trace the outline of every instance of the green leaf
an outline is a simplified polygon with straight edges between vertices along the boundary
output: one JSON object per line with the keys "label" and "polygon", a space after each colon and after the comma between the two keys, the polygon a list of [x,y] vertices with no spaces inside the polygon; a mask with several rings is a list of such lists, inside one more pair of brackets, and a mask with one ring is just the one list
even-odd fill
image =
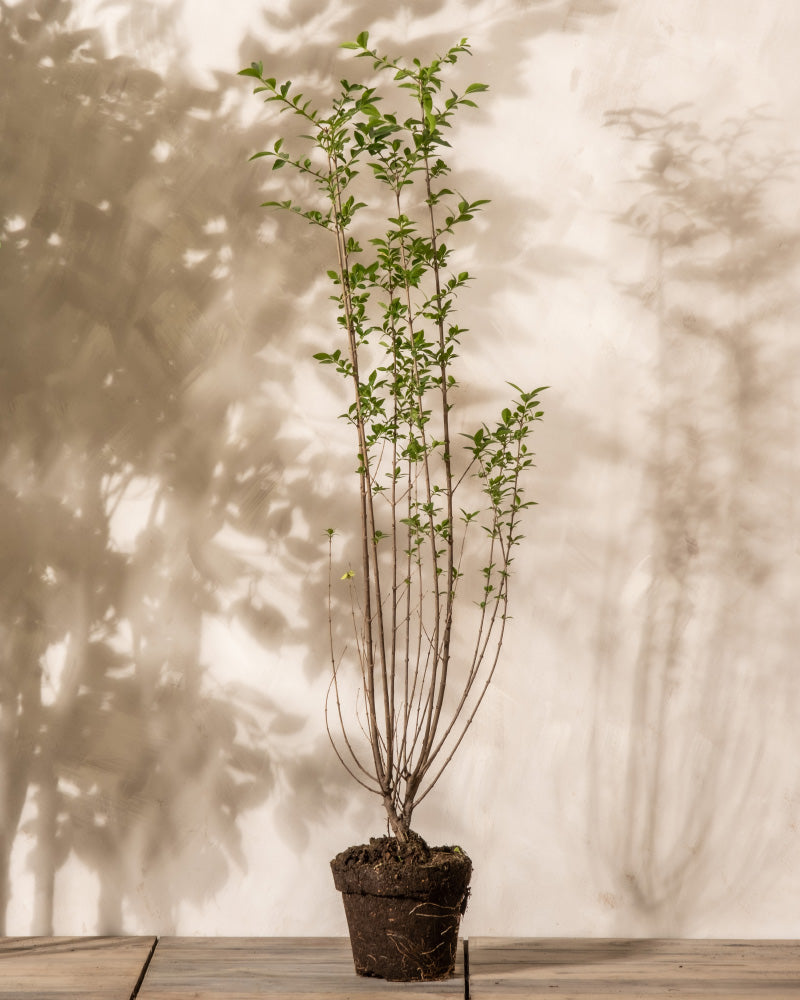
{"label": "green leaf", "polygon": [[471,84],[465,89],[465,94],[480,92],[486,92],[489,88],[487,84],[479,83],[475,83]]}
{"label": "green leaf", "polygon": [[362,31],[357,37],[356,41],[358,46],[362,48],[366,48],[368,44],[369,35],[369,31]]}

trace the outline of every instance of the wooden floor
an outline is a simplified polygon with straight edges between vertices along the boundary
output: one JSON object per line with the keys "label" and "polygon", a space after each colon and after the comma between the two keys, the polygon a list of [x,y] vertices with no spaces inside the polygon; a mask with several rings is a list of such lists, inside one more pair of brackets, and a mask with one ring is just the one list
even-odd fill
{"label": "wooden floor", "polygon": [[474,1000],[551,997],[561,1000],[601,1000],[612,997],[640,1000],[656,997],[702,1000],[706,998],[800,1000],[800,941],[765,941],[472,938],[468,941],[469,983],[464,980],[464,950],[460,947],[456,976],[446,982],[426,984],[395,984],[355,976],[347,940],[340,938],[264,938],[109,937],[103,938],[0,938],[0,998],[18,1000],[249,1000],[259,997],[278,997],[289,1000],[389,998],[412,1000],[466,996],[466,987]]}
{"label": "wooden floor", "polygon": [[70,998],[85,1000],[130,1000],[135,993],[141,974],[156,943],[156,937],[128,937],[18,938],[0,938],[0,997],[18,1000],[64,1000]]}
{"label": "wooden floor", "polygon": [[702,1000],[706,998],[800,1000],[800,941],[757,941],[618,939],[517,939],[469,938],[470,992],[474,998],[523,998],[556,997],[560,1000],[590,1000],[617,997],[645,1000],[652,997]]}
{"label": "wooden floor", "polygon": [[[140,1000],[252,1000],[256,997],[279,997],[283,1000],[313,1000],[317,998],[377,998],[397,995],[398,984],[355,976],[349,941],[343,938],[184,938],[161,938],[139,996]],[[400,984],[403,1000],[430,1000],[434,997],[464,998],[463,964],[459,955],[458,977],[439,984]]]}

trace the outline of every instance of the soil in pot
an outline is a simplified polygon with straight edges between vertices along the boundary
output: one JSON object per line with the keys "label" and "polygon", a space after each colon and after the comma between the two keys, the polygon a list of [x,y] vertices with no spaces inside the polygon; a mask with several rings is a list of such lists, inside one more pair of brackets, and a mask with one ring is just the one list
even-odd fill
{"label": "soil in pot", "polygon": [[335,887],[342,892],[356,971],[359,975],[379,977],[395,981],[443,980],[454,973],[460,919],[466,909],[472,865],[468,856],[458,847],[429,847],[417,834],[411,834],[407,843],[402,845],[392,837],[372,838],[369,843],[348,848],[331,861]]}

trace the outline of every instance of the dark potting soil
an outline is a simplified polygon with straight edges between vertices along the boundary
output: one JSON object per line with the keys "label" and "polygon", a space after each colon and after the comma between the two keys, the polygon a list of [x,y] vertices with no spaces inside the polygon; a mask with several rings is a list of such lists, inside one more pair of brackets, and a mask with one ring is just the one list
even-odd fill
{"label": "dark potting soil", "polygon": [[[453,853],[454,849],[450,847],[430,848],[422,837],[410,830],[407,842],[402,843],[394,837],[385,836],[377,838],[371,838],[368,844],[351,846],[337,856],[335,862],[340,866],[363,865],[372,865],[384,862],[390,862],[398,864],[425,864],[430,862],[433,853]],[[461,849],[457,847],[456,854]]]}
{"label": "dark potting soil", "polygon": [[341,891],[373,893],[379,895],[405,895],[411,898],[425,898],[434,884],[448,897],[462,898],[469,880],[472,868],[471,860],[459,846],[430,847],[420,835],[410,832],[408,840],[402,844],[392,837],[371,838],[368,844],[354,845],[339,853],[330,863],[337,886]]}

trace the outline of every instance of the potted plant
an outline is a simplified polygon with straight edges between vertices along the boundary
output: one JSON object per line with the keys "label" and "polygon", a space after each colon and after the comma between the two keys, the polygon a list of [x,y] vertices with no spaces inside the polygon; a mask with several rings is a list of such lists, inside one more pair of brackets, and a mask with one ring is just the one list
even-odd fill
{"label": "potted plant", "polygon": [[[453,973],[460,917],[466,905],[472,862],[460,847],[429,847],[411,827],[415,807],[431,792],[463,740],[495,672],[506,626],[512,553],[520,541],[519,519],[526,506],[520,477],[533,464],[527,442],[535,421],[540,420],[539,389],[518,393],[496,421],[463,434],[453,411],[458,385],[454,371],[464,330],[455,320],[456,295],[471,279],[467,270],[452,271],[453,240],[487,200],[469,201],[446,186],[448,134],[457,113],[488,87],[474,82],[460,93],[443,87],[443,74],[471,49],[465,39],[429,63],[388,58],[370,47],[367,31],[345,46],[372,64],[372,84],[342,82],[328,109],[320,110],[289,82],[277,82],[257,62],[240,72],[259,81],[254,92],[302,121],[305,153],[290,151],[283,136],[253,158],[271,159],[272,169],[292,171],[316,200],[270,200],[265,205],[298,214],[330,239],[332,264],[328,270],[339,319],[330,345],[313,356],[348,383],[350,404],[343,416],[355,434],[360,528],[358,555],[340,578],[350,589],[353,634],[350,651],[336,649],[333,624],[334,528],[327,528],[329,552],[329,614],[332,676],[325,721],[335,752],[354,780],[382,799],[390,834],[344,851],[331,862],[335,884],[343,894],[357,973],[395,980],[440,979]],[[355,666],[358,690],[348,691],[348,667]],[[362,733],[345,720],[350,703]],[[340,736],[333,737],[329,715],[335,716]]]}

